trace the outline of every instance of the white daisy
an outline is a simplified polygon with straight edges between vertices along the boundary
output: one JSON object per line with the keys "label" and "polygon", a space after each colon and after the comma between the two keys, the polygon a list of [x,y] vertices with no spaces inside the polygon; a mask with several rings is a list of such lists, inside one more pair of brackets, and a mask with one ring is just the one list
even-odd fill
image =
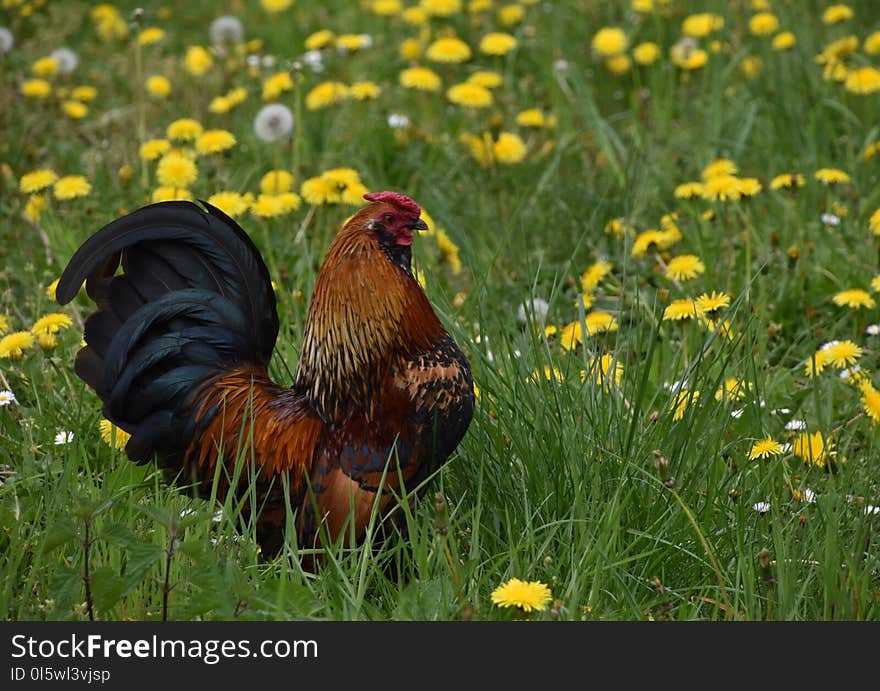
{"label": "white daisy", "polygon": [[0,408],[17,402],[17,400],[14,394],[11,390],[0,390]]}
{"label": "white daisy", "polygon": [[55,439],[54,441],[55,445],[63,445],[71,443],[73,441],[75,434],[71,431],[60,431],[55,435]]}
{"label": "white daisy", "polygon": [[759,513],[763,515],[764,514],[770,511],[771,507],[770,503],[765,501],[761,501],[752,505],[752,509]]}
{"label": "white daisy", "polygon": [[806,429],[807,425],[805,421],[797,419],[793,419],[785,424],[785,430],[790,431],[797,431]]}
{"label": "white daisy", "polygon": [[0,26],[0,54],[4,54],[10,52],[14,46],[14,36],[8,28]]}

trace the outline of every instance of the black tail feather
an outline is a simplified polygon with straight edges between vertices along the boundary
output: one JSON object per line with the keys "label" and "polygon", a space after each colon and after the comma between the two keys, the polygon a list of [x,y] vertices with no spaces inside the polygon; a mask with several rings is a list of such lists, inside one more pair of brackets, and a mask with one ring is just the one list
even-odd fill
{"label": "black tail feather", "polygon": [[268,271],[252,241],[232,219],[203,201],[207,212],[188,202],[166,202],[145,207],[107,225],[80,246],[63,273],[55,294],[62,305],[73,299],[84,279],[88,294],[101,309],[87,318],[84,337],[88,345],[77,354],[76,373],[101,396],[106,417],[133,435],[125,449],[132,459],[141,462],[156,457],[162,467],[178,468],[196,424],[193,416],[194,398],[203,382],[222,370],[245,364],[267,365],[278,333],[277,311]]}

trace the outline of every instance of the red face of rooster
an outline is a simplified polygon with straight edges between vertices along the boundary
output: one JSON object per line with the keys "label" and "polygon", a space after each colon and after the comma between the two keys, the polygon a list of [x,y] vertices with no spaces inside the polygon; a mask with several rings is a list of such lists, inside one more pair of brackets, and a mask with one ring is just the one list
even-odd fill
{"label": "red face of rooster", "polygon": [[398,193],[385,191],[363,195],[365,199],[374,203],[370,208],[372,212],[367,226],[370,231],[374,233],[381,244],[388,243],[405,247],[412,245],[414,230],[427,230],[428,226],[420,217],[421,210],[418,204],[408,197]]}

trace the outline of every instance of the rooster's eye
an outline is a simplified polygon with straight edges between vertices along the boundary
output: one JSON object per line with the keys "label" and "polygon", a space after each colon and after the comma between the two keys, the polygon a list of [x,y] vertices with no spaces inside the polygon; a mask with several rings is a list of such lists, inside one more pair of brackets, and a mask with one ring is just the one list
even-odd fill
{"label": "rooster's eye", "polygon": [[383,217],[383,221],[386,223],[392,223],[394,220],[394,216],[389,213],[385,213]]}

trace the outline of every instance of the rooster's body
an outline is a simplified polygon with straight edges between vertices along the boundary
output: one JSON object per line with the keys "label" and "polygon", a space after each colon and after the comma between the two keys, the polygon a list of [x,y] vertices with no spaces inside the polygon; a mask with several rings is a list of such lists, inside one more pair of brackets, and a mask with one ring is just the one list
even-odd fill
{"label": "rooster's body", "polygon": [[131,459],[142,463],[154,459],[170,474],[199,489],[216,483],[221,501],[232,490],[257,514],[257,537],[267,557],[282,547],[289,506],[295,513],[299,546],[310,547],[339,539],[358,541],[375,507],[381,517],[400,494],[413,492],[454,451],[473,417],[474,393],[468,362],[441,324],[410,270],[412,230],[425,228],[418,205],[400,194],[379,193],[343,227],[332,243],[316,280],[293,387],[285,388],[270,381],[267,368],[278,332],[278,318],[269,274],[255,246],[236,223],[208,204],[207,213],[188,201],[149,205],[104,227],[78,250],[63,274],[56,293],[62,305],[72,299],[85,278],[87,293],[101,308],[86,321],[85,346],[77,355],[76,372],[102,397],[105,417],[132,435],[125,449]]}

